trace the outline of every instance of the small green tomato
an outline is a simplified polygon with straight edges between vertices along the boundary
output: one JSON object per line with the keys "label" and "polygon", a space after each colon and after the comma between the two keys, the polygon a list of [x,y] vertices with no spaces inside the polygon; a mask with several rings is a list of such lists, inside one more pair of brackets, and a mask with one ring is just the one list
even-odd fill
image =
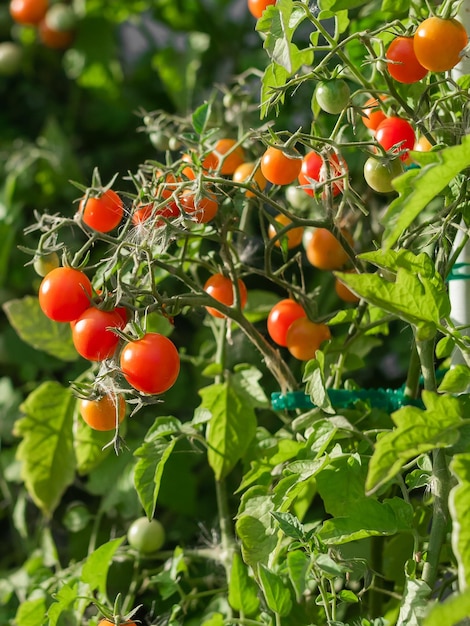
{"label": "small green tomato", "polygon": [[149,521],[147,517],[139,517],[130,526],[127,533],[127,538],[129,545],[143,555],[148,555],[156,552],[164,545],[165,539],[165,531],[163,526],[158,520],[154,519]]}

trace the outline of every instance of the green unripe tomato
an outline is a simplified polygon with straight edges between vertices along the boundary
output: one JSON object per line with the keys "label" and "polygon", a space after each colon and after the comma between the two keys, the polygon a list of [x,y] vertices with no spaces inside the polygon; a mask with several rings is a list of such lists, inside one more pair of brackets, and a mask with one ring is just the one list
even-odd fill
{"label": "green unripe tomato", "polygon": [[163,526],[158,520],[154,519],[149,521],[147,517],[139,517],[130,526],[127,533],[127,538],[129,545],[143,555],[151,554],[157,551],[164,545],[165,539],[165,531]]}
{"label": "green unripe tomato", "polygon": [[169,149],[169,138],[166,134],[161,131],[152,131],[149,135],[150,141],[154,148],[158,150],[165,151]]}
{"label": "green unripe tomato", "polygon": [[47,12],[45,18],[46,25],[51,29],[55,31],[64,32],[69,31],[74,29],[77,21],[77,17],[72,7],[62,3],[58,3],[51,5]]}
{"label": "green unripe tomato", "polygon": [[369,157],[364,164],[364,177],[368,185],[375,191],[379,193],[388,193],[394,191],[392,181],[398,176],[403,173],[403,166],[402,162],[399,158],[391,159],[386,159],[374,157]]}
{"label": "green unripe tomato", "polygon": [[331,114],[338,114],[342,112],[344,108],[348,105],[350,97],[350,89],[345,80],[338,78],[319,82],[315,91],[315,97],[320,108],[324,111]]}
{"label": "green unripe tomato", "polygon": [[16,74],[20,71],[23,57],[23,50],[20,44],[10,41],[0,42],[0,76],[11,76]]}
{"label": "green unripe tomato", "polygon": [[38,275],[44,277],[51,271],[56,268],[60,267],[60,262],[58,254],[55,252],[50,252],[50,253],[42,255],[38,257],[34,260],[33,266],[35,270]]}

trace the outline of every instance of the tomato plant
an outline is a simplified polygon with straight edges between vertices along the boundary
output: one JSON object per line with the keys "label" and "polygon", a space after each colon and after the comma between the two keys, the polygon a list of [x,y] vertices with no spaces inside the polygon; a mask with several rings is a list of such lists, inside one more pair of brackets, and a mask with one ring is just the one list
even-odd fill
{"label": "tomato plant", "polygon": [[113,430],[124,420],[126,413],[126,402],[123,396],[119,394],[107,393],[96,399],[81,399],[79,402],[79,411],[82,418],[88,426],[94,430],[106,432]]}
{"label": "tomato plant", "polygon": [[177,380],[180,368],[180,360],[177,348],[169,338],[159,333],[148,332],[139,339],[126,343],[120,355],[120,366],[123,376],[132,387],[146,394],[161,394],[171,388]]}
{"label": "tomato plant", "polygon": [[285,298],[272,307],[267,318],[267,330],[269,335],[273,341],[282,346],[287,346],[287,332],[291,324],[297,319],[301,317],[306,317],[306,313],[301,304],[290,298]]}
{"label": "tomato plant", "polygon": [[94,230],[104,233],[109,232],[117,227],[121,221],[124,213],[123,202],[116,192],[111,189],[109,189],[96,196],[86,196],[81,199],[79,206],[79,211],[82,219],[85,224]]}
{"label": "tomato plant", "polygon": [[316,353],[320,348],[323,343],[331,338],[331,333],[327,324],[315,323],[305,317],[300,317],[292,322],[287,330],[286,339],[287,350],[298,360],[305,361],[315,358]]}
{"label": "tomato plant", "polygon": [[295,181],[301,171],[302,161],[300,154],[296,153],[292,154],[287,152],[279,148],[270,145],[262,155],[260,165],[262,173],[266,180],[277,185],[286,185]]}
{"label": "tomato plant", "polygon": [[386,151],[391,150],[395,153],[399,153],[400,159],[404,161],[408,158],[408,152],[413,149],[415,142],[415,132],[409,121],[403,118],[392,116],[382,121],[376,129],[375,135],[378,142]]}
{"label": "tomato plant", "polygon": [[[349,255],[340,242],[331,231],[325,228],[315,228],[307,243],[306,252],[307,259],[314,267],[325,270],[332,270],[339,269],[348,263],[349,259]],[[349,232],[344,227],[341,231],[342,235],[352,247],[353,240]]]}
{"label": "tomato plant", "polygon": [[392,40],[386,52],[387,68],[391,76],[399,82],[409,84],[420,81],[427,75],[428,71],[417,59],[414,49],[414,38],[399,36]]}
{"label": "tomato plant", "polygon": [[114,310],[106,311],[92,306],[86,309],[78,318],[71,322],[73,343],[78,353],[83,357],[91,361],[101,361],[110,357],[114,354],[119,342],[119,336],[113,332],[113,328],[123,328],[125,325],[121,312]]}
{"label": "tomato plant", "polygon": [[[232,280],[227,276],[220,273],[216,273],[209,277],[204,284],[204,291],[218,301],[227,306],[233,306],[235,301],[234,286]],[[239,278],[237,283],[239,292],[239,305],[242,309],[246,306],[248,295],[245,283]],[[223,318],[226,316],[215,308],[207,305],[206,309],[208,313],[214,317]]]}
{"label": "tomato plant", "polygon": [[405,171],[401,160],[397,158],[388,159],[371,156],[366,161],[364,165],[364,177],[367,183],[371,188],[380,193],[388,193],[394,191],[393,180]]}
{"label": "tomato plant", "polygon": [[84,272],[70,267],[58,267],[49,272],[43,279],[39,288],[39,303],[42,310],[46,316],[55,321],[62,322],[70,322],[78,318],[89,306],[92,293],[92,286],[90,280]]}
{"label": "tomato plant", "polygon": [[315,97],[321,109],[326,112],[332,114],[338,114],[342,112],[349,103],[350,93],[350,89],[347,82],[343,79],[339,78],[319,82],[315,90]]}
{"label": "tomato plant", "polygon": [[420,64],[431,72],[443,72],[451,69],[457,65],[461,59],[462,52],[467,45],[468,41],[467,33],[463,24],[456,19],[446,19],[436,16],[431,16],[420,23],[414,35],[414,52]]}
{"label": "tomato plant", "polygon": [[12,18],[17,22],[21,24],[38,24],[46,14],[49,4],[48,0],[11,0],[9,7]]}
{"label": "tomato plant", "polygon": [[127,534],[127,540],[130,546],[143,555],[149,555],[161,549],[165,542],[165,530],[161,522],[155,518],[150,520],[146,517],[141,517],[134,520],[128,529]]}

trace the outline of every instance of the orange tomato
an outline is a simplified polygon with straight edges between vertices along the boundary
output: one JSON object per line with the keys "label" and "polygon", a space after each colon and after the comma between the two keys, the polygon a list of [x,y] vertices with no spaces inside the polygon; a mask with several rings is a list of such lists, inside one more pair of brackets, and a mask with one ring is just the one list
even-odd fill
{"label": "orange tomato", "polygon": [[122,422],[125,416],[126,410],[126,403],[124,397],[119,394],[113,394],[109,393],[96,400],[91,400],[81,399],[79,405],[79,410],[82,418],[92,429],[100,431],[108,431],[113,430],[116,426],[116,414],[118,417],[118,423]]}
{"label": "orange tomato", "polygon": [[331,339],[331,333],[327,325],[310,321],[307,317],[300,317],[291,323],[287,331],[286,340],[288,350],[297,360],[306,361],[315,358],[316,353],[323,342]]}
{"label": "orange tomato", "polygon": [[286,185],[295,181],[299,175],[302,165],[302,158],[300,154],[295,155],[288,154],[282,149],[270,146],[266,150],[261,158],[260,167],[263,174],[267,181],[277,185]]}
{"label": "orange tomato", "polygon": [[[261,192],[266,188],[267,182],[259,166],[256,162],[244,162],[237,167],[234,172],[232,177],[234,182],[245,183],[249,181],[252,185],[257,187]],[[246,188],[245,193],[246,197],[255,197],[255,193]]]}
{"label": "orange tomato", "polygon": [[[281,247],[281,241],[287,240],[287,248],[291,249],[298,246],[302,241],[304,229],[301,227],[292,227],[279,239],[274,242],[277,247]],[[285,215],[281,213],[274,218],[279,225],[278,229],[271,223],[268,228],[268,236],[272,239],[277,235],[279,229],[283,228],[292,224],[292,220]]]}
{"label": "orange tomato", "polygon": [[[309,262],[315,267],[319,269],[330,270],[341,269],[348,261],[350,257],[339,241],[328,229],[316,227],[307,243],[306,248],[306,255]],[[353,240],[349,232],[345,229],[341,229],[343,237],[353,246]]]}

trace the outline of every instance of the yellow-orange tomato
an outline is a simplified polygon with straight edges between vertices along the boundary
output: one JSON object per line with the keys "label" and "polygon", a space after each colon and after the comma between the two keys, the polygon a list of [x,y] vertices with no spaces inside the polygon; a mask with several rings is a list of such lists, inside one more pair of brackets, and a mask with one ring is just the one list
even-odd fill
{"label": "yellow-orange tomato", "polygon": [[426,136],[422,135],[417,139],[413,149],[417,151],[421,151],[425,152],[429,151],[433,148],[433,144],[428,140]]}
{"label": "yellow-orange tomato", "polygon": [[196,192],[190,189],[185,189],[180,197],[180,203],[186,213],[187,213],[198,223],[206,223],[212,220],[218,212],[219,204],[215,195],[209,192],[205,195],[198,196]]}
{"label": "yellow-orange tomato", "polygon": [[[285,240],[287,241],[287,248],[291,249],[300,245],[302,241],[304,229],[301,227],[292,227],[280,238],[275,241],[275,245],[280,248],[281,242]],[[271,223],[268,228],[268,235],[272,240],[281,228],[291,225],[293,221],[285,215],[281,213],[274,218],[279,225],[279,230]]]}
{"label": "yellow-orange tomato", "polygon": [[[204,286],[204,291],[220,302],[228,306],[232,306],[234,302],[234,288],[231,278],[220,273],[216,273],[207,280]],[[240,279],[238,279],[238,287],[240,299],[240,306],[243,310],[247,301],[247,290],[244,282]],[[213,307],[206,307],[207,312],[214,317],[223,318],[226,316]]]}
{"label": "yellow-orange tomato", "polygon": [[[234,172],[232,177],[234,182],[244,183],[249,181],[252,186],[256,186],[261,192],[266,188],[267,182],[259,166],[256,162],[244,162],[237,167]],[[249,189],[246,189],[245,193],[246,197],[254,197],[256,194]]]}
{"label": "yellow-orange tomato", "polygon": [[71,45],[74,38],[74,32],[71,30],[60,31],[52,28],[48,25],[45,18],[38,23],[38,32],[40,41],[48,48],[62,50],[67,48]]}
{"label": "yellow-orange tomato", "polygon": [[328,326],[322,323],[314,323],[306,317],[299,317],[288,328],[286,337],[287,349],[297,360],[306,361],[315,358],[316,353],[323,342],[331,338],[331,333]]}
{"label": "yellow-orange tomato", "polygon": [[124,397],[119,394],[111,394],[109,393],[96,400],[91,400],[81,399],[79,405],[79,410],[83,419],[92,429],[100,431],[108,431],[113,430],[116,426],[116,414],[118,417],[118,423],[122,422],[125,416],[126,410],[126,403]]}
{"label": "yellow-orange tomato", "polygon": [[[309,262],[316,268],[326,270],[334,270],[342,268],[348,261],[350,257],[339,241],[328,229],[322,228],[318,228],[313,231],[311,236],[306,245],[306,255]],[[345,229],[341,229],[343,237],[353,246],[353,239],[349,232]]]}
{"label": "yellow-orange tomato", "polygon": [[[217,141],[212,152],[205,158],[204,167],[207,169],[218,169],[220,174],[225,175],[232,175],[240,164],[241,165],[245,160],[245,154],[241,145],[237,145],[237,140],[230,138],[222,138]],[[213,158],[215,162],[215,166],[208,167],[205,161],[209,158]]]}
{"label": "yellow-orange tomato", "polygon": [[449,70],[456,66],[461,59],[462,50],[467,46],[468,38],[464,25],[456,19],[446,19],[436,16],[431,16],[420,23],[415,33],[413,40],[414,52],[420,64],[431,72],[441,72]]}

